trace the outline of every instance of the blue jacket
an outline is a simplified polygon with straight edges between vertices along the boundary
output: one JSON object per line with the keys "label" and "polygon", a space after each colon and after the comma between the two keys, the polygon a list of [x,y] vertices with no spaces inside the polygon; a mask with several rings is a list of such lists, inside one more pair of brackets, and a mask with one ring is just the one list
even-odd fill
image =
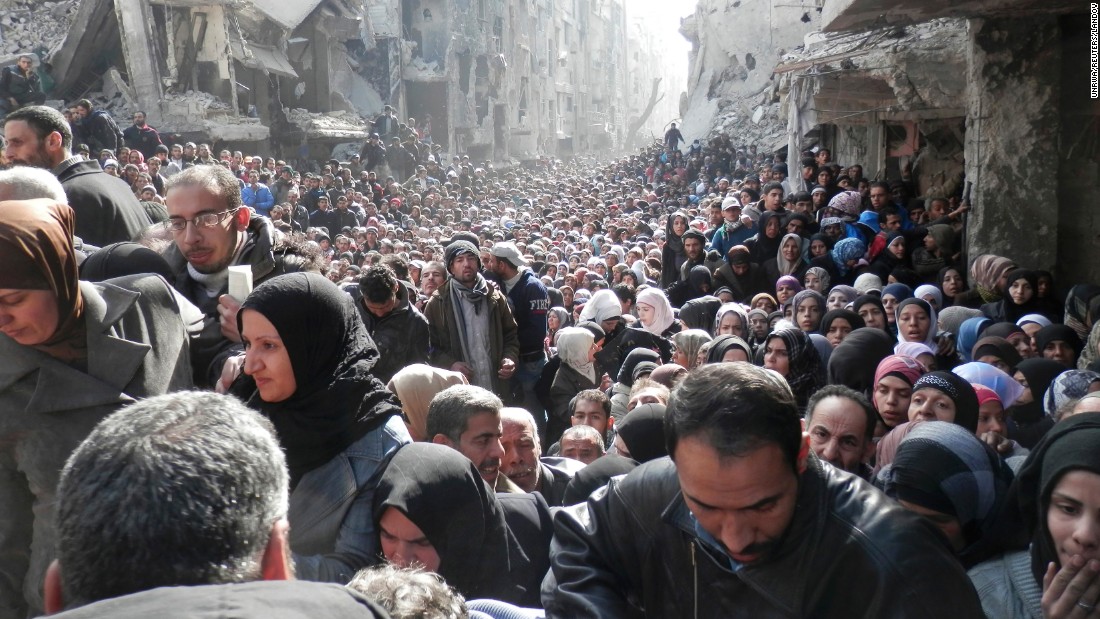
{"label": "blue jacket", "polygon": [[543,344],[547,334],[547,315],[549,307],[549,297],[546,288],[530,269],[525,269],[516,285],[507,291],[507,296],[517,327],[520,356],[543,352]]}
{"label": "blue jacket", "polygon": [[251,185],[245,184],[241,192],[243,205],[251,207],[259,214],[265,216],[269,216],[271,209],[274,205],[275,200],[273,195],[267,186],[262,184],[257,184],[257,189],[253,190]]}
{"label": "blue jacket", "polygon": [[373,511],[374,492],[381,469],[397,449],[412,440],[400,416],[393,416],[383,425],[369,432],[327,463],[305,474],[290,495],[288,519],[293,529],[290,540],[297,579],[346,584],[358,570],[378,563],[380,552]]}

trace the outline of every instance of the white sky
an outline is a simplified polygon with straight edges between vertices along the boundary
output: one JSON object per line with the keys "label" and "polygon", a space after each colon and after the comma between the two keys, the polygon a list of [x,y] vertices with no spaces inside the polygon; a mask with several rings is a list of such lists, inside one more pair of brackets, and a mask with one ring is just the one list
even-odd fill
{"label": "white sky", "polygon": [[647,23],[656,30],[656,35],[664,37],[667,52],[664,56],[667,62],[676,67],[677,74],[687,77],[688,55],[692,45],[679,33],[680,19],[695,12],[696,4],[695,0],[624,0],[627,5],[628,15],[649,15]]}

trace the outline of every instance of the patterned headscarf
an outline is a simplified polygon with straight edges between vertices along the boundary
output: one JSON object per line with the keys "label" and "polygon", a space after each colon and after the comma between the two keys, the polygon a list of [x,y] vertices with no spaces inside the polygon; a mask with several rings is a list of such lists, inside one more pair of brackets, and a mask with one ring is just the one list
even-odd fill
{"label": "patterned headscarf", "polygon": [[830,253],[834,263],[842,276],[846,275],[851,269],[847,263],[853,260],[858,260],[863,257],[867,249],[865,244],[862,240],[854,238],[846,238],[839,241],[833,248]]}
{"label": "patterned headscarf", "polygon": [[816,349],[807,334],[797,329],[784,329],[772,333],[767,337],[766,343],[776,338],[782,339],[787,348],[788,358],[788,372],[785,377],[800,407],[805,407],[811,395],[825,384],[825,368]]}
{"label": "patterned headscarf", "polygon": [[948,396],[955,405],[956,411],[953,423],[963,427],[972,434],[976,431],[978,418],[978,404],[976,394],[968,381],[957,375],[950,372],[936,371],[923,375],[914,385],[913,393],[925,389],[934,389]]}
{"label": "patterned headscarf", "polygon": [[828,272],[824,268],[818,267],[811,267],[805,272],[804,281],[806,276],[813,275],[817,277],[820,283],[821,290],[826,291],[830,290],[831,278]]}
{"label": "patterned headscarf", "polygon": [[985,254],[977,257],[971,266],[970,275],[970,281],[974,283],[984,302],[989,303],[1002,299],[1002,294],[997,288],[1000,279],[1017,266],[1008,258],[989,254]]}
{"label": "patterned headscarf", "polygon": [[842,191],[833,197],[828,204],[828,208],[835,209],[843,213],[843,218],[851,220],[859,216],[862,205],[862,194],[858,191]]}
{"label": "patterned headscarf", "polygon": [[1053,417],[1057,420],[1056,414],[1063,406],[1072,401],[1079,399],[1088,393],[1091,385],[1100,381],[1100,374],[1086,370],[1069,370],[1058,375],[1047,390],[1044,399],[1044,409],[1047,415]]}

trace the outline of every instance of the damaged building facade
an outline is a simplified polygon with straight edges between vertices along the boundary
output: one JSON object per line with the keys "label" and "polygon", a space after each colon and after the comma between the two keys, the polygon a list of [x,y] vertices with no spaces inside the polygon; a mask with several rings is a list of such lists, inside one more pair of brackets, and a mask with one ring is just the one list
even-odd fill
{"label": "damaged building facade", "polygon": [[780,66],[792,142],[809,134],[833,149],[834,159],[864,162],[869,174],[896,179],[903,164],[911,166],[922,196],[950,195],[967,186],[972,204],[964,247],[970,258],[983,253],[1007,253],[1029,267],[1051,270],[1064,281],[1100,281],[1100,263],[1092,259],[1100,249],[1100,215],[1096,208],[1096,190],[1100,183],[1100,105],[1089,97],[1087,4],[1056,0],[1040,3],[1023,1],[913,2],[902,0],[824,0],[820,46],[808,39],[806,49]]}
{"label": "damaged building facade", "polygon": [[[1095,208],[1100,169],[1100,106],[1089,95],[1087,4],[1059,0],[1037,3],[1026,0],[929,0],[819,0],[801,5],[763,0],[701,0],[695,14],[681,25],[681,32],[693,44],[684,134],[690,138],[726,132],[738,143],[755,144],[763,151],[786,152],[793,177],[801,149],[816,145],[831,148],[834,161],[863,164],[865,176],[893,180],[909,169],[922,197],[957,195],[969,186],[972,209],[968,216],[965,250],[969,258],[984,253],[1008,253],[1031,268],[1051,269],[1064,281],[1100,281],[1100,263],[1088,258],[1100,252],[1100,212]],[[759,18],[746,20],[748,8]]]}
{"label": "damaged building facade", "polygon": [[628,14],[627,0],[511,1],[495,0],[81,0],[65,38],[48,55],[55,83],[50,98],[67,101],[91,95],[125,126],[132,110],[145,110],[152,126],[186,140],[216,142],[216,148],[253,148],[287,158],[305,155],[325,159],[337,145],[362,143],[370,133],[370,120],[391,104],[401,118],[431,119],[431,139],[447,153],[468,154],[476,160],[529,160],[537,157],[625,149],[632,121],[647,120],[651,136],[668,120],[647,107],[649,90],[636,96],[629,94],[632,73],[662,78],[672,102],[680,97],[676,77],[660,76],[660,52],[638,40],[646,34]]}

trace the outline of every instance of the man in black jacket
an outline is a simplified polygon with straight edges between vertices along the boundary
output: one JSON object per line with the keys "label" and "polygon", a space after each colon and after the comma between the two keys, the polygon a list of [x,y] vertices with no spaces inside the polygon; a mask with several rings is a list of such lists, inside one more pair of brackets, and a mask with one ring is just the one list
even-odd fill
{"label": "man in black jacket", "polygon": [[69,126],[61,112],[45,106],[29,106],[8,114],[4,121],[4,132],[7,143],[5,153],[11,164],[32,166],[51,170],[64,187],[70,205],[76,213],[75,234],[91,245],[103,246],[116,242],[134,240],[151,222],[140,203],[124,181],[104,173],[96,161],[88,161],[72,154],[72,134]]}
{"label": "man in black jacket", "polygon": [[398,371],[409,365],[428,362],[429,336],[427,318],[409,302],[409,289],[399,280],[392,269],[385,265],[375,265],[367,269],[360,278],[359,285],[348,291],[356,300],[356,306],[364,323],[381,353],[381,357],[372,370],[373,375],[386,384]]}
{"label": "man in black jacket", "polygon": [[42,105],[45,101],[47,96],[42,92],[40,76],[33,69],[33,58],[29,55],[20,55],[15,67],[5,67],[0,75],[0,111],[5,112],[15,110],[25,105],[32,104]]}
{"label": "man in black jacket", "polygon": [[563,509],[555,515],[555,543],[542,597],[548,617],[983,617],[977,594],[944,538],[931,523],[903,509],[861,479],[822,463],[810,453],[791,391],[779,375],[744,363],[707,365],[689,374],[670,398],[664,431],[671,459],[652,460],[593,494],[585,503]]}
{"label": "man in black jacket", "polygon": [[124,143],[123,134],[110,114],[104,110],[96,110],[90,100],[86,99],[77,100],[74,108],[80,115],[85,137],[90,147],[91,152],[99,152],[106,149],[111,151],[117,155],[119,149]]}
{"label": "man in black jacket", "polygon": [[514,380],[514,392],[522,391],[523,398],[520,403],[538,419],[543,417],[543,411],[534,392],[534,386],[540,376],[546,361],[543,345],[547,334],[547,315],[550,305],[547,289],[534,273],[527,267],[527,263],[513,242],[498,242],[490,249],[490,258],[486,268],[494,273],[501,283],[516,322],[519,341],[519,363]]}
{"label": "man in black jacket", "polygon": [[141,152],[147,161],[155,156],[158,145],[162,145],[162,141],[157,131],[146,123],[146,115],[144,111],[136,111],[133,116],[133,124],[122,132],[126,146]]}

